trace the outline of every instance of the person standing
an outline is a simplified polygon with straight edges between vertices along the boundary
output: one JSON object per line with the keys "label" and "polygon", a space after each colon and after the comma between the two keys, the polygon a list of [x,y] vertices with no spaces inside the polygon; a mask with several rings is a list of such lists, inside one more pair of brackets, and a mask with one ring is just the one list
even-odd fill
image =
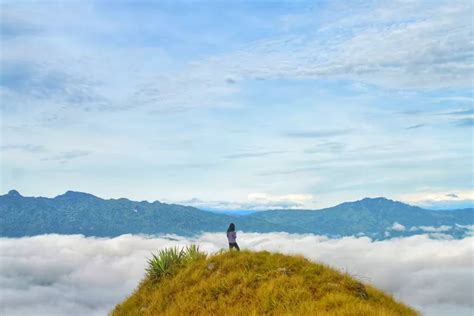
{"label": "person standing", "polygon": [[227,231],[227,237],[229,244],[229,248],[231,251],[233,247],[234,248],[238,250],[236,251],[240,251],[240,249],[236,241],[237,237],[234,223],[231,223]]}

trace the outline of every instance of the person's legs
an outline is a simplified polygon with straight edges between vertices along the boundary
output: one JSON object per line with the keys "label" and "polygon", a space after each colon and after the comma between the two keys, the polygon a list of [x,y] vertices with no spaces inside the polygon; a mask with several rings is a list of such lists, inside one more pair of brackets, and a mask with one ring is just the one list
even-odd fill
{"label": "person's legs", "polygon": [[240,252],[240,249],[237,243],[229,243],[229,250],[232,250],[232,248],[236,248],[238,252],[239,250]]}

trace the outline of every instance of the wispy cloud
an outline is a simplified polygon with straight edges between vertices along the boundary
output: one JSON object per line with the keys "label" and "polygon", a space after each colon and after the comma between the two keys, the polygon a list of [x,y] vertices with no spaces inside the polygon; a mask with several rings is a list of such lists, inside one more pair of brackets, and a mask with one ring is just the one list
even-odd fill
{"label": "wispy cloud", "polygon": [[422,110],[409,110],[405,111],[398,112],[395,114],[398,114],[410,116],[417,116],[429,113],[429,112]]}
{"label": "wispy cloud", "polygon": [[464,109],[456,110],[449,112],[443,113],[446,115],[459,116],[474,115],[474,108],[469,108],[471,109]]}
{"label": "wispy cloud", "polygon": [[14,145],[16,144],[11,144],[9,145],[4,145],[0,146],[1,151],[2,150],[20,150],[29,152],[34,153],[41,153],[47,151],[45,147],[41,145],[31,144],[20,144]]}
{"label": "wispy cloud", "polygon": [[348,134],[352,131],[351,130],[343,129],[321,129],[321,130],[299,131],[288,132],[286,135],[289,137],[298,138],[317,138],[330,137]]}
{"label": "wispy cloud", "polygon": [[316,144],[314,147],[304,150],[305,153],[322,153],[327,152],[338,153],[342,151],[348,146],[344,143],[338,142],[324,142],[322,143]]}
{"label": "wispy cloud", "polygon": [[[365,12],[362,8],[358,14],[339,25],[335,23],[310,34],[260,41],[250,47],[232,55],[215,58],[209,61],[214,65],[226,68],[236,73],[235,77],[257,77],[271,79],[281,78],[306,79],[334,79],[353,80],[384,87],[397,89],[434,88],[456,86],[469,87],[472,79],[470,28],[470,13],[472,8],[468,3],[460,2],[433,6],[421,3],[401,3],[397,2],[378,7],[369,6]],[[334,37],[335,32],[342,27],[350,27],[359,31],[345,36]],[[308,16],[315,13],[309,11]],[[335,21],[340,16],[336,14]],[[341,15],[348,12],[341,11]]]}
{"label": "wispy cloud", "polygon": [[257,172],[256,175],[261,176],[278,176],[282,175],[303,174],[310,174],[314,172],[319,172],[324,169],[324,167],[316,164],[314,162],[313,166],[303,167],[293,168],[283,169],[264,171]]}
{"label": "wispy cloud", "polygon": [[[241,91],[237,81],[264,78],[351,80],[391,88],[432,88],[448,86],[470,86],[471,72],[469,30],[470,17],[468,4],[460,2],[447,5],[430,6],[418,3],[388,4],[384,6],[371,6],[357,8],[359,13],[341,24],[359,31],[351,35],[337,36],[341,26],[333,25],[312,25],[318,31],[302,35],[289,35],[276,38],[265,38],[247,45],[237,51],[219,54],[192,62],[182,71],[173,70],[159,73],[145,71],[140,59],[128,60],[131,66],[142,71],[128,73],[121,69],[122,59],[120,53],[112,51],[105,55],[98,52],[94,57],[64,49],[49,37],[43,44],[49,53],[32,55],[22,54],[13,61],[5,60],[1,63],[13,69],[21,64],[25,71],[20,79],[21,72],[7,72],[3,85],[13,91],[26,92],[35,96],[61,98],[71,104],[87,104],[101,109],[145,107],[151,107],[156,110],[177,106],[189,108],[204,107],[227,107],[238,106],[229,97]],[[78,11],[86,15],[100,32],[110,32],[112,28],[93,14],[88,5]],[[33,18],[39,23],[47,24],[45,29],[55,30],[65,21],[54,22]],[[8,48],[7,56],[14,56],[16,52],[24,50],[22,45],[13,42]],[[104,74],[118,72],[127,75],[127,86],[124,81]],[[297,18],[312,22],[315,12],[311,11]],[[80,26],[79,19],[69,14],[74,27]],[[68,66],[58,55],[71,57]],[[117,91],[120,98],[110,96],[111,89]],[[47,11],[42,10],[39,16],[47,18]],[[81,37],[70,39],[80,41]],[[27,15],[21,20],[29,20]],[[137,52],[130,50],[130,55]],[[99,65],[101,70],[95,70]]]}
{"label": "wispy cloud", "polygon": [[179,201],[177,203],[188,205],[200,208],[223,210],[252,210],[256,211],[274,209],[289,209],[302,208],[308,205],[314,205],[315,201],[315,197],[310,194],[295,194],[275,195],[263,193],[252,193],[247,196],[247,200],[238,202],[236,201],[209,201],[195,198]]}
{"label": "wispy cloud", "polygon": [[[443,124],[451,124],[452,126],[463,127],[469,127],[473,126],[474,114],[474,108],[453,108],[447,111],[443,109],[437,110],[423,110],[403,111],[399,113],[407,116],[412,116],[423,117],[423,119],[428,120],[432,123]],[[405,128],[408,129],[415,129],[427,126],[426,124],[416,124]],[[452,118],[456,118],[454,122]]]}
{"label": "wispy cloud", "polygon": [[447,111],[445,110],[412,110],[399,112],[399,114],[411,116],[469,116],[473,114],[474,114],[474,109],[470,108],[462,108],[454,107]]}
{"label": "wispy cloud", "polygon": [[286,151],[264,151],[262,152],[244,152],[240,153],[232,154],[225,156],[226,159],[236,159],[251,158],[262,157],[271,155],[280,154],[286,153]]}
{"label": "wispy cloud", "polygon": [[414,125],[411,126],[405,128],[409,130],[413,129],[416,129],[426,126],[426,124],[418,124]]}
{"label": "wispy cloud", "polygon": [[70,151],[62,152],[56,155],[41,159],[43,161],[58,161],[62,163],[66,163],[72,160],[73,160],[90,155],[93,152],[89,151],[79,150],[73,150],[75,151]]}
{"label": "wispy cloud", "polygon": [[[277,37],[264,38],[242,45],[240,49],[212,55],[187,63],[185,69],[161,71],[146,71],[141,58],[145,51],[123,46],[118,51],[107,47],[93,47],[90,39],[85,41],[80,27],[85,18],[102,35],[127,27],[101,18],[91,4],[74,4],[74,8],[53,19],[51,11],[32,4],[29,11],[16,10],[12,5],[5,6],[4,15],[9,17],[10,33],[21,33],[25,21],[43,30],[41,40],[32,33],[24,32],[29,45],[39,45],[45,53],[29,54],[25,44],[9,40],[2,63],[6,70],[3,85],[10,90],[49,98],[54,97],[72,104],[86,104],[101,109],[127,109],[146,106],[160,111],[167,108],[226,107],[239,106],[230,97],[242,90],[237,83],[242,80],[265,79],[308,79],[349,80],[392,88],[414,88],[454,86],[469,87],[471,81],[470,10],[471,6],[463,1],[448,4],[441,3],[435,6],[422,3],[405,3],[359,6],[342,10],[329,6],[326,13],[317,8],[291,16],[278,17],[278,23],[286,30],[298,20],[317,31],[302,34],[284,33]],[[74,36],[65,36],[60,30],[64,24],[70,25]],[[123,55],[131,55],[138,58],[127,59],[128,68],[140,71],[127,71],[123,66]],[[333,17],[321,25],[314,17],[319,14]],[[358,31],[342,36],[337,36],[344,26]],[[75,46],[91,48],[95,53],[85,54]],[[150,50],[161,56],[164,50]],[[118,72],[123,76],[109,76]],[[354,9],[358,14],[347,14]],[[74,16],[69,11],[81,13]],[[111,96],[113,90],[118,96]],[[162,58],[170,58],[166,53]]]}
{"label": "wispy cloud", "polygon": [[463,208],[474,207],[474,191],[470,190],[461,190],[453,192],[445,192],[441,191],[435,192],[423,192],[407,194],[400,196],[400,200],[404,201],[410,204],[416,205],[427,208],[440,209],[446,209]]}
{"label": "wispy cloud", "polygon": [[463,119],[457,120],[453,122],[454,125],[460,127],[474,127],[474,118],[465,118]]}
{"label": "wispy cloud", "polygon": [[16,61],[12,62],[6,61],[2,61],[2,73],[0,76],[0,86],[10,93],[9,98],[16,96],[23,98],[52,100],[59,102],[63,102],[67,105],[79,105],[84,104],[95,105],[100,102],[104,102],[104,98],[98,95],[95,88],[97,84],[86,78],[81,78],[79,74],[69,73],[59,64],[28,61]]}

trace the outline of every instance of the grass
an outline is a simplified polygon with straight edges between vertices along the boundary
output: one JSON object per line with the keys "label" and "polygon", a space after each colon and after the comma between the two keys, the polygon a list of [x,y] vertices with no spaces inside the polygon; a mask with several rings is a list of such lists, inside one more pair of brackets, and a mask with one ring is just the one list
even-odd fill
{"label": "grass", "polygon": [[125,315],[352,315],[375,315],[379,316],[412,315],[419,315],[416,311],[403,304],[396,301],[392,297],[369,285],[361,283],[347,274],[339,272],[327,266],[311,262],[302,257],[263,252],[252,252],[248,251],[234,252],[227,251],[207,257],[194,246],[180,250],[173,248],[161,251],[150,259],[146,277],[134,293],[111,312],[112,316]]}

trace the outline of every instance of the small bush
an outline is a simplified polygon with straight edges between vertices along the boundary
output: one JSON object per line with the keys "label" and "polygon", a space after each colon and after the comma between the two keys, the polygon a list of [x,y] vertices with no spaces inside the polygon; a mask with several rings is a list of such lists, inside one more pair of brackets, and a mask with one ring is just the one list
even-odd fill
{"label": "small bush", "polygon": [[194,245],[190,245],[185,247],[184,249],[178,249],[177,247],[169,248],[164,249],[159,251],[158,255],[152,254],[152,257],[148,261],[148,266],[146,270],[147,277],[153,281],[157,281],[166,276],[173,274],[174,271],[185,264],[198,260],[206,258],[206,254],[200,251],[198,246]]}
{"label": "small bush", "polygon": [[206,253],[202,252],[199,250],[199,246],[192,244],[194,245],[187,246],[184,250],[184,258],[186,262],[191,262],[199,260],[204,259],[207,257]]}

